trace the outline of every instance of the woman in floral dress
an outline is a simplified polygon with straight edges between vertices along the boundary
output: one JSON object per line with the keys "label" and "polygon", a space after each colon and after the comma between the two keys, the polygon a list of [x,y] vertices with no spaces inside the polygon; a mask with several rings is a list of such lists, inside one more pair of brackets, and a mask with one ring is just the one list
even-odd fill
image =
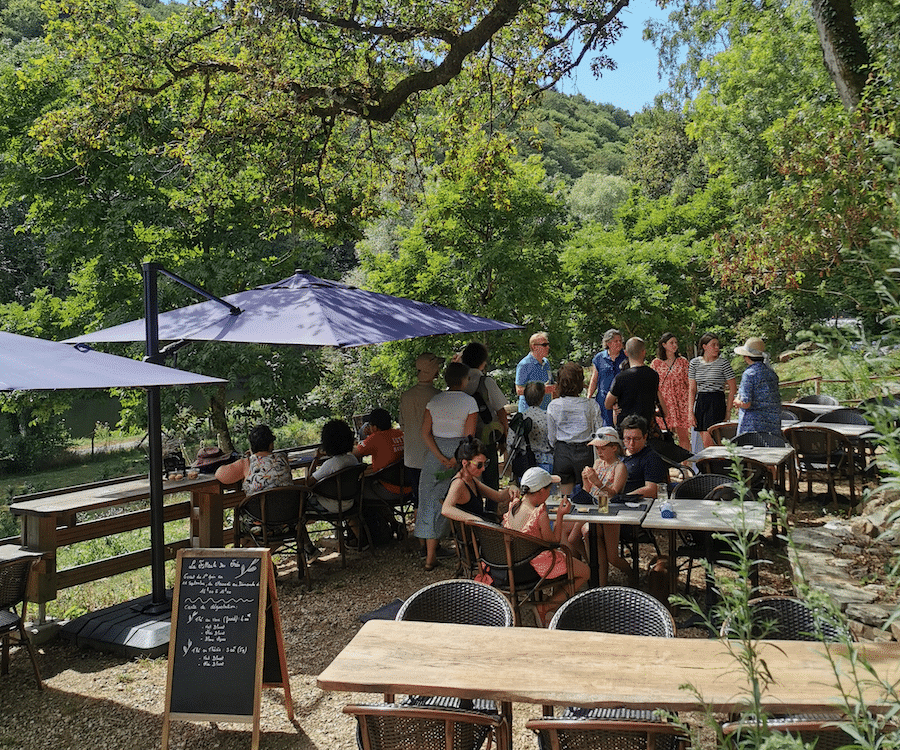
{"label": "woman in floral dress", "polygon": [[690,450],[691,446],[690,436],[689,389],[688,375],[689,369],[688,360],[679,353],[677,339],[673,333],[665,332],[658,342],[657,356],[651,363],[651,367],[659,374],[659,396],[666,414],[665,424],[661,418],[657,418],[660,429],[665,429],[665,425],[676,434],[680,447]]}

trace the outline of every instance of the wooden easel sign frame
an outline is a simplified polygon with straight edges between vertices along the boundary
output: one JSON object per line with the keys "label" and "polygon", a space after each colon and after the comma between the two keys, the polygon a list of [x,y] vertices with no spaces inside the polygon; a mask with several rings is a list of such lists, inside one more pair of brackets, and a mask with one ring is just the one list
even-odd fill
{"label": "wooden easel sign frame", "polygon": [[260,733],[260,704],[265,664],[269,663],[265,686],[283,687],[288,718],[293,721],[293,711],[271,555],[266,548],[236,549],[180,549],[177,558],[177,571],[173,601],[161,750],[168,750],[170,720],[253,723],[251,750],[258,750]]}

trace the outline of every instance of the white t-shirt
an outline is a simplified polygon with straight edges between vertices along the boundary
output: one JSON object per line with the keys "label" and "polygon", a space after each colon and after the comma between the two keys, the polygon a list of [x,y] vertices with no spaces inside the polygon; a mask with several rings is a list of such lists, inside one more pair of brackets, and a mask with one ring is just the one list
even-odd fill
{"label": "white t-shirt", "polygon": [[548,424],[548,441],[552,447],[558,442],[577,443],[587,443],[602,424],[602,418],[599,405],[596,400],[578,396],[564,396],[551,401],[547,408]]}
{"label": "white t-shirt", "polygon": [[[348,467],[358,465],[359,461],[352,453],[348,453],[330,457],[323,462],[312,474],[313,478],[318,481],[337,473],[339,471]],[[339,503],[332,499],[314,495],[318,502],[331,513],[335,513],[339,512]],[[344,503],[344,511],[349,508],[348,504]]]}
{"label": "white t-shirt", "polygon": [[477,413],[478,409],[477,403],[473,397],[461,391],[443,391],[434,396],[426,406],[432,417],[432,433],[435,437],[448,438],[461,438],[465,436],[465,423],[469,415]]}

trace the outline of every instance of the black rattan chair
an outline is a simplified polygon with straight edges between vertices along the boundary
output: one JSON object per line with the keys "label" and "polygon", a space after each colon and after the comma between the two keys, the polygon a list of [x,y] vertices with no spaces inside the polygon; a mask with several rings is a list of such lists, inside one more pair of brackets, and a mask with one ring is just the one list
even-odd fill
{"label": "black rattan chair", "polygon": [[0,674],[7,675],[9,670],[9,657],[10,637],[13,632],[18,632],[20,642],[26,646],[30,657],[39,690],[44,690],[33,645],[24,626],[27,607],[27,596],[26,592],[30,574],[34,565],[40,560],[40,555],[28,555],[0,563],[0,638],[2,638],[2,658],[0,658]]}
{"label": "black rattan chair", "polygon": [[[466,523],[474,543],[480,569],[492,578],[492,585],[504,594],[513,608],[515,625],[520,625],[522,621],[521,612],[524,606],[535,605],[543,601],[544,595],[561,586],[566,587],[570,598],[574,593],[574,578],[571,554],[567,548],[547,543],[533,536],[482,521],[467,521]],[[567,575],[551,579],[539,575],[529,563],[542,552],[550,550],[555,555],[564,555],[566,560]]]}
{"label": "black rattan chair", "polygon": [[721,485],[725,485],[734,484],[736,481],[734,477],[722,474],[707,473],[694,476],[677,485],[672,494],[672,498],[703,499],[711,492]]}
{"label": "black rattan chair", "polygon": [[303,576],[309,589],[310,581],[306,557],[300,538],[302,527],[302,488],[298,486],[290,486],[269,489],[250,494],[236,507],[234,515],[234,537],[236,546],[267,547],[274,553],[285,548],[294,552],[297,558],[298,574]]}
{"label": "black rattan chair", "polygon": [[726,421],[715,424],[708,428],[708,432],[716,445],[721,445],[725,439],[731,440],[735,437],[737,430],[737,422]]}
{"label": "black rattan chair", "polygon": [[[474,625],[493,627],[513,627],[514,614],[506,598],[501,592],[487,584],[472,580],[451,579],[426,586],[415,593],[404,603],[396,616],[396,621],[417,621]],[[493,701],[478,699],[465,703],[458,698],[437,696],[409,696],[403,704],[446,709],[473,709],[480,712],[501,713],[499,705]],[[386,696],[386,700],[392,700],[392,696]]]}
{"label": "black rattan chair", "polygon": [[816,415],[815,413],[804,407],[800,404],[794,403],[789,404],[782,404],[782,410],[790,412],[796,416],[799,421],[810,422],[814,420]]}
{"label": "black rattan chair", "polygon": [[[748,604],[752,620],[752,635],[757,639],[839,642],[853,639],[852,634],[842,623],[836,623],[825,613],[811,607],[803,600],[793,597],[769,596],[751,600]],[[768,720],[769,727],[776,731],[800,735],[807,743],[816,740],[817,750],[823,747],[833,750],[843,745],[853,744],[849,736],[838,727],[825,725],[843,720],[841,714],[835,713],[803,714],[776,716]],[[740,732],[743,728],[740,722],[733,721],[722,726],[725,736],[732,736]],[[724,638],[733,637],[732,617],[726,617],[719,635]]]}
{"label": "black rattan chair", "polygon": [[[770,730],[791,735],[801,740],[808,747],[814,746],[816,750],[836,750],[841,747],[857,746],[857,740],[835,724],[844,720],[841,715],[819,714],[789,717],[767,719],[767,725]],[[731,747],[739,747],[740,735],[750,730],[748,726],[740,722],[730,722],[722,725],[722,730]]]}
{"label": "black rattan chair", "polygon": [[342,564],[342,568],[346,566],[346,545],[344,537],[345,525],[350,519],[356,519],[361,533],[365,535],[365,541],[361,537],[359,542],[367,543],[374,557],[374,549],[362,510],[362,481],[365,465],[360,464],[346,468],[326,477],[306,488],[307,492],[336,502],[339,508],[338,512],[324,512],[311,507],[309,503],[304,504],[304,520],[306,524],[320,522],[325,522],[333,528],[337,537]]}
{"label": "black rattan chair", "polygon": [[573,630],[673,638],[675,634],[675,624],[665,606],[648,593],[628,587],[607,586],[582,592],[562,604],[548,627],[554,630]]}
{"label": "black rattan chair", "polygon": [[815,418],[814,422],[821,423],[867,425],[871,424],[858,409],[850,408],[840,408],[828,413],[822,414]]}
{"label": "black rattan chair", "polygon": [[383,705],[349,705],[344,707],[343,712],[356,717],[358,746],[363,750],[479,750],[487,739],[489,748],[492,740],[498,748],[507,746],[509,729],[505,717],[471,711],[436,709],[387,704]]}
{"label": "black rattan chair", "polygon": [[794,403],[801,404],[832,405],[837,407],[840,403],[836,398],[826,394],[811,394],[795,399]]}
{"label": "black rattan chair", "polygon": [[824,479],[827,483],[833,503],[837,507],[838,499],[835,484],[837,479],[847,479],[849,484],[851,506],[856,505],[855,480],[856,469],[855,450],[850,440],[823,424],[822,426],[795,427],[787,427],[784,431],[786,437],[795,450],[798,468],[798,481],[807,480],[808,489],[807,494],[812,497],[812,479]]}
{"label": "black rattan chair", "polygon": [[735,437],[733,441],[735,445],[740,446],[769,447],[784,447],[788,444],[783,435],[767,432],[747,432]]}
{"label": "black rattan chair", "polygon": [[495,588],[477,581],[462,579],[451,579],[429,585],[416,592],[403,604],[395,619],[399,621],[405,620],[489,626],[496,627],[513,627],[514,614],[505,596]]}
{"label": "black rattan chair", "polygon": [[[675,638],[675,623],[665,606],[648,593],[627,587],[607,586],[578,593],[562,605],[548,627],[553,630],[573,630],[667,638]],[[668,741],[660,747],[670,750],[672,733],[659,730],[667,724],[655,718],[652,710],[621,709],[617,708],[588,709],[569,707],[563,713],[563,720],[604,720],[611,726],[604,730],[608,741],[618,734],[629,735],[630,730],[625,727],[627,722],[640,722],[665,735]],[[552,707],[544,706],[545,715],[552,715]],[[619,747],[618,740],[608,747]],[[580,737],[580,741],[587,741],[587,737]],[[624,747],[631,747],[623,739]]]}
{"label": "black rattan chair", "polygon": [[[587,719],[572,717],[532,719],[526,723],[526,728],[536,732],[540,750],[665,750],[686,745],[688,738],[678,726],[664,722],[619,718],[607,719],[599,717]],[[610,710],[597,709],[598,715]],[[645,713],[649,712],[627,711],[627,713]]]}
{"label": "black rattan chair", "polygon": [[[770,596],[753,599],[748,603],[754,625],[753,637],[780,640],[819,641],[835,642],[851,638],[850,632],[842,626],[830,620],[824,613],[812,608],[802,600],[794,597]],[[722,624],[721,637],[732,637],[730,617]]]}

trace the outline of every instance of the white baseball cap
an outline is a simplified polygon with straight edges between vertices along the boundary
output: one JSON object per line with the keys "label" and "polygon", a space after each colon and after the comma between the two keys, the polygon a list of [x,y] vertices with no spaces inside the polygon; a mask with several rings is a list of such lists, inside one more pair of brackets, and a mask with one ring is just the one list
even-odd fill
{"label": "white baseball cap", "polygon": [[544,469],[539,467],[532,467],[527,469],[522,478],[520,484],[523,492],[530,493],[536,492],[553,483],[557,483],[561,482],[561,478],[556,475],[552,475]]}

